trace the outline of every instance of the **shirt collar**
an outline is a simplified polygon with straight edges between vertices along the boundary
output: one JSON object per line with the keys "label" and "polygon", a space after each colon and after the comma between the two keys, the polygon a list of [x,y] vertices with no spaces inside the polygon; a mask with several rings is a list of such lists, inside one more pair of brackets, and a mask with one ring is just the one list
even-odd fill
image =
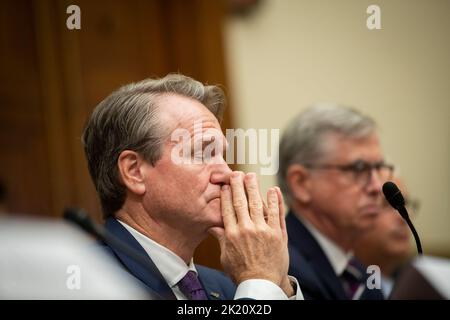
{"label": "shirt collar", "polygon": [[122,221],[118,220],[132,235],[139,243],[150,257],[163,276],[165,280],[171,288],[175,287],[180,280],[185,276],[187,272],[191,270],[197,273],[195,266],[192,258],[188,266],[187,264],[178,256],[170,250],[144,235]]}
{"label": "shirt collar", "polygon": [[319,244],[329,261],[333,268],[335,272],[338,276],[342,275],[353,255],[352,251],[346,252],[341,248],[333,241],[323,234],[307,220],[301,217],[298,217]]}
{"label": "shirt collar", "polygon": [[381,290],[386,300],[389,297],[394,285],[394,282],[392,278],[388,277],[387,277],[382,274],[381,277]]}

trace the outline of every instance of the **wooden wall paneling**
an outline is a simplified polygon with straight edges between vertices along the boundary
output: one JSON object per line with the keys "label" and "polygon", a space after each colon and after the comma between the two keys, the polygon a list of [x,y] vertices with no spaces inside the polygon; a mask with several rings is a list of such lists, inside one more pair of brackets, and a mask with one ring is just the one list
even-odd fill
{"label": "wooden wall paneling", "polygon": [[[71,180],[73,187],[73,203],[67,204],[74,206],[81,207],[99,222],[102,214],[101,213],[99,201],[88,171],[81,140],[82,131],[92,108],[86,104],[84,89],[83,84],[81,54],[79,40],[81,30],[70,30],[65,27],[67,16],[65,13],[67,7],[73,3],[67,0],[61,0],[59,1],[54,1],[56,9],[60,14],[57,15],[57,32],[60,45],[61,57],[61,67],[62,83],[64,95],[63,100],[63,107],[67,116],[67,121],[66,125],[67,133],[67,143],[69,155],[71,159],[72,169]],[[84,18],[86,11],[82,10],[82,28],[85,27]]]}
{"label": "wooden wall paneling", "polygon": [[202,60],[199,76],[203,81],[214,84],[221,84],[227,96],[228,106],[224,114],[224,118],[222,124],[222,129],[232,128],[232,107],[230,103],[230,93],[227,87],[228,80],[226,71],[225,62],[223,36],[223,27],[226,11],[225,3],[221,1],[195,0],[196,4],[196,10],[198,18],[196,20],[197,39],[202,39],[195,44],[199,47],[198,53],[200,62]]}
{"label": "wooden wall paneling", "polygon": [[139,47],[141,67],[146,77],[161,77],[172,71],[170,67],[168,56],[169,56],[167,41],[168,30],[164,17],[164,1],[157,1],[139,0],[137,8],[138,18],[137,30]]}
{"label": "wooden wall paneling", "polygon": [[43,123],[43,115],[38,82],[39,75],[38,73],[32,9],[32,4],[28,1],[11,1],[0,1],[0,78],[1,84],[0,93],[0,178],[7,189],[7,209],[12,213],[43,215],[48,215],[51,211],[49,191],[50,185],[48,177],[49,168],[47,159],[46,140],[46,132]]}
{"label": "wooden wall paneling", "polygon": [[165,44],[167,46],[168,60],[171,68],[173,72],[179,72],[198,79],[198,66],[202,61],[198,61],[195,43],[195,6],[192,1],[169,0],[169,1],[164,2],[164,20],[167,31],[165,34],[166,39]]}
{"label": "wooden wall paneling", "polygon": [[58,41],[57,30],[60,26],[57,25],[57,18],[54,17],[61,14],[56,11],[53,1],[47,0],[34,0],[33,5],[35,28],[36,45],[40,77],[39,80],[41,95],[41,103],[44,116],[43,122],[46,130],[46,134],[48,158],[48,172],[50,183],[50,215],[56,216],[60,216],[63,210],[68,204],[73,203],[73,175],[69,149],[67,145],[67,115],[64,109],[63,89],[61,71],[61,52]]}

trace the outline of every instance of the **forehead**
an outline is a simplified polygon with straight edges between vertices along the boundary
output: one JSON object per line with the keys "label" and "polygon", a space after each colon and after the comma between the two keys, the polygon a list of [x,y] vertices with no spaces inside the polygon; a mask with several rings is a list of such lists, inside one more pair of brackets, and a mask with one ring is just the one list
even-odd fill
{"label": "forehead", "polygon": [[205,107],[202,103],[194,99],[174,94],[167,94],[160,97],[158,103],[160,107],[161,118],[164,124],[168,126],[169,130],[174,130],[178,128],[183,128],[189,130],[192,134],[200,128],[202,131],[208,129],[214,129],[221,130],[219,122],[212,112]]}
{"label": "forehead", "polygon": [[341,163],[346,163],[358,160],[364,160],[368,162],[375,162],[383,160],[383,155],[378,136],[375,132],[367,137],[359,138],[352,138],[336,133],[330,133],[325,138],[325,147],[327,159]]}

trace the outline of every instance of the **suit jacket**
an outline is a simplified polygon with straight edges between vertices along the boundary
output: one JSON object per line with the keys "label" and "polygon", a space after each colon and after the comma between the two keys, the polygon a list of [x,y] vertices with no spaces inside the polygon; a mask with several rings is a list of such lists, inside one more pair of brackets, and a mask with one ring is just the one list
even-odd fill
{"label": "suit jacket", "polygon": [[[110,217],[106,220],[105,227],[109,232],[121,241],[134,249],[138,252],[146,259],[148,259],[148,266],[144,266],[140,263],[110,244],[105,244],[105,249],[109,251],[123,266],[130,273],[135,277],[140,280],[151,296],[156,296],[156,298],[172,300],[176,298],[173,292],[166,282],[154,263],[144,249],[122,224],[115,219]],[[198,272],[199,279],[203,286],[209,299],[212,300],[232,300],[236,291],[236,287],[230,279],[222,273],[216,270],[199,265],[195,265]]]}
{"label": "suit jacket", "polygon": [[[341,281],[335,272],[330,262],[322,249],[311,233],[293,213],[289,212],[286,218],[286,224],[289,240],[288,244],[290,260],[289,274],[297,278],[305,299],[310,300],[348,300]],[[366,288],[359,300],[377,300],[384,299],[381,291],[377,289],[370,290]],[[362,273],[365,277],[364,282],[368,276],[365,269],[361,269]]]}

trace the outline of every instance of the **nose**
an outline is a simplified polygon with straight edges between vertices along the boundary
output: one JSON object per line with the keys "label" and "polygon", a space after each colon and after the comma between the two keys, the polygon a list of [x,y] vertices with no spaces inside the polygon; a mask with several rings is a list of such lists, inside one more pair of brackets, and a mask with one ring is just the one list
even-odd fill
{"label": "nose", "polygon": [[232,172],[227,163],[224,161],[225,162],[219,164],[215,164],[211,174],[210,181],[213,184],[218,184],[220,185],[229,184],[230,176]]}
{"label": "nose", "polygon": [[372,195],[376,195],[381,194],[382,185],[385,181],[382,181],[380,176],[378,172],[375,168],[373,168],[370,173],[370,175],[368,183],[366,187],[367,192]]}

